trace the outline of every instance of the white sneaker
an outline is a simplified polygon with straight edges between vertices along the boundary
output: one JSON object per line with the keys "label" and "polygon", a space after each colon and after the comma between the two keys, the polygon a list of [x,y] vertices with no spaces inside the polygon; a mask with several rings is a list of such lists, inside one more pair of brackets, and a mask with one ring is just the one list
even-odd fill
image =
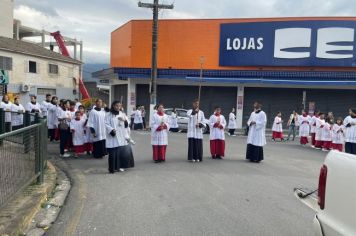
{"label": "white sneaker", "polygon": [[131,145],[135,145],[137,143],[135,141],[131,139],[127,139],[127,140]]}
{"label": "white sneaker", "polygon": [[193,159],[192,162],[196,162],[197,161]]}
{"label": "white sneaker", "polygon": [[315,146],[313,145],[310,146],[313,148],[315,148]]}
{"label": "white sneaker", "polygon": [[122,168],[121,169],[120,167],[119,172],[124,172],[126,170]]}
{"label": "white sneaker", "polygon": [[237,135],[234,134],[231,136],[235,137]]}
{"label": "white sneaker", "polygon": [[61,157],[70,157],[70,154],[66,153],[65,154],[61,155],[63,154],[60,154]]}
{"label": "white sneaker", "polygon": [[228,136],[232,136],[230,135],[232,134],[228,133],[227,132]]}
{"label": "white sneaker", "polygon": [[196,162],[200,162],[199,158],[197,161],[196,159]]}

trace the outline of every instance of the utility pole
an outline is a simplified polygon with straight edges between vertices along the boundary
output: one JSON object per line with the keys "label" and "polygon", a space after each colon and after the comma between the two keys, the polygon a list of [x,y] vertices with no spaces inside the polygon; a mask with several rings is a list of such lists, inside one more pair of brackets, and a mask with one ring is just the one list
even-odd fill
{"label": "utility pole", "polygon": [[169,5],[159,4],[159,0],[154,0],[154,2],[152,3],[143,3],[139,0],[138,5],[139,7],[150,8],[153,10],[153,15],[152,36],[152,43],[151,72],[150,93],[150,122],[153,114],[153,107],[156,105],[157,101],[157,59],[158,37],[158,13],[159,9],[173,9],[173,4]]}

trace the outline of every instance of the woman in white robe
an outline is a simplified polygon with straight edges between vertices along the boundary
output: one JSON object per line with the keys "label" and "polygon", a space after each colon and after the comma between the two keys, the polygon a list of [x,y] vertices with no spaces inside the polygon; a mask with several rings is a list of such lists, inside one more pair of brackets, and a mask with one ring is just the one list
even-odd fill
{"label": "woman in white robe", "polygon": [[116,171],[123,171],[127,168],[134,167],[134,161],[131,149],[128,142],[127,131],[128,124],[126,120],[125,121],[126,116],[121,110],[122,104],[118,101],[113,101],[110,112],[106,114],[105,120],[106,132],[107,133],[106,140],[106,147],[109,155],[108,162],[108,167],[109,173],[113,173]]}
{"label": "woman in white robe", "polygon": [[210,150],[212,158],[213,159],[222,159],[225,155],[225,135],[224,130],[226,126],[226,122],[225,118],[221,113],[221,108],[216,106],[214,114],[210,117],[209,121],[210,125]]}
{"label": "woman in white robe", "polygon": [[235,108],[232,108],[232,110],[229,115],[228,129],[229,129],[228,135],[231,136],[229,135],[233,136],[237,136],[234,134],[236,127],[237,129],[236,117],[235,112]]}
{"label": "woman in white robe", "polygon": [[153,148],[153,159],[155,163],[164,162],[166,159],[166,151],[168,143],[168,131],[170,127],[169,123],[169,119],[168,117],[164,112],[164,108],[162,104],[160,104],[157,108],[157,113],[153,115],[152,121],[151,124],[151,144]]}
{"label": "woman in white robe", "polygon": [[310,127],[311,117],[303,110],[301,115],[298,117],[299,129],[300,144],[302,145],[306,145],[308,142],[308,138],[310,130]]}
{"label": "woman in white robe", "polygon": [[248,121],[247,124],[249,127],[249,129],[247,141],[247,146],[246,157],[249,161],[258,163],[262,160],[264,159],[263,148],[264,145],[266,145],[265,129],[267,121],[266,113],[261,110],[261,106],[262,105],[255,101],[254,106],[254,112],[252,112]]}

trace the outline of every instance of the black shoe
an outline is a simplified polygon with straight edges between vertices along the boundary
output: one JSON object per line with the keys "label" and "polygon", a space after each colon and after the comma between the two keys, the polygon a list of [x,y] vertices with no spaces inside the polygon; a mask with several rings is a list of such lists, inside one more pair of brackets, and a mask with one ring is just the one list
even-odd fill
{"label": "black shoe", "polygon": [[216,159],[216,156],[214,155],[212,155],[212,159]]}
{"label": "black shoe", "polygon": [[155,160],[154,163],[159,163],[160,161],[159,160]]}

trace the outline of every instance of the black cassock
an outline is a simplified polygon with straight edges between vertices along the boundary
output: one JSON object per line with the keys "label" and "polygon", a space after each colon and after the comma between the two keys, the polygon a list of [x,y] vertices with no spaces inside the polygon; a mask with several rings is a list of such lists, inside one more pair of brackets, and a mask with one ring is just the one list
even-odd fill
{"label": "black cassock", "polygon": [[203,140],[201,139],[192,138],[188,138],[188,159],[189,161],[193,160],[197,160],[202,161],[203,157]]}
{"label": "black cassock", "polygon": [[98,142],[93,142],[93,154],[94,158],[101,158],[106,155],[107,155],[107,153],[105,139],[104,140],[96,141]]}
{"label": "black cassock", "polygon": [[259,162],[264,159],[263,151],[263,147],[261,146],[257,146],[250,144],[247,145],[246,155],[246,159],[250,160],[252,162]]}

